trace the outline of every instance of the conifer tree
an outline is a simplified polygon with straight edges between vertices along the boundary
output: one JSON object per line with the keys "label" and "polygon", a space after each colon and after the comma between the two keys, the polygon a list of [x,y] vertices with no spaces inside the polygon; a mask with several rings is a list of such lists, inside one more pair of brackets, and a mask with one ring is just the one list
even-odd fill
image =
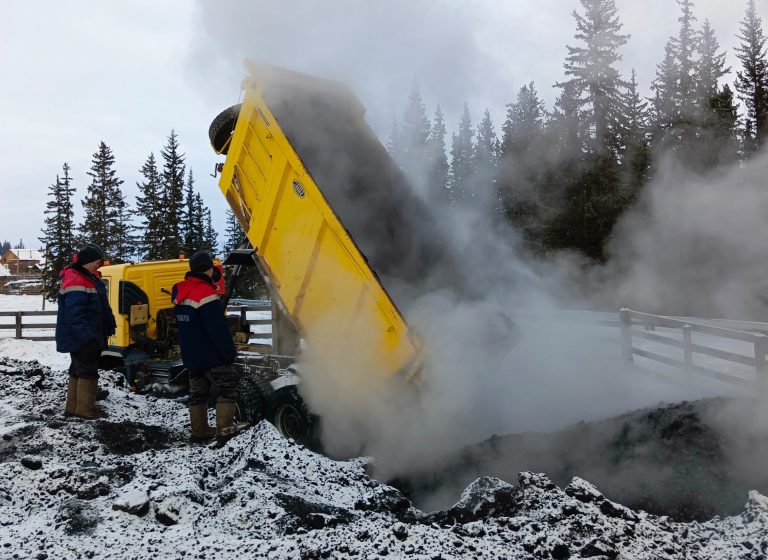
{"label": "conifer tree", "polygon": [[679,141],[675,138],[676,127],[680,120],[680,108],[677,85],[680,69],[675,53],[673,41],[669,40],[665,47],[665,56],[662,62],[657,65],[656,77],[651,87],[655,94],[652,103],[652,133],[654,148],[660,148],[678,145]]}
{"label": "conifer tree", "polygon": [[172,130],[161,153],[163,159],[162,184],[161,200],[163,205],[162,226],[160,238],[162,258],[177,258],[182,252],[183,240],[181,236],[182,232],[185,173],[185,156],[181,153],[176,133]]}
{"label": "conifer tree", "polygon": [[474,133],[468,106],[465,102],[457,133],[452,134],[451,155],[451,160],[449,174],[449,185],[451,204],[456,205],[463,205],[474,195],[471,191],[470,183],[473,172]]}
{"label": "conifer tree", "polygon": [[748,0],[745,17],[740,26],[740,34],[736,37],[742,42],[736,47],[737,57],[741,63],[741,68],[737,73],[735,86],[740,98],[746,109],[742,133],[744,137],[744,148],[745,156],[749,157],[768,142],[768,56],[766,52],[766,36],[763,30],[761,18],[757,15],[755,0]]}
{"label": "conifer tree", "polygon": [[583,42],[583,46],[567,46],[568,54],[564,66],[566,75],[572,78],[557,85],[562,88],[566,84],[573,87],[574,94],[580,101],[581,107],[587,107],[584,114],[592,139],[592,149],[597,152],[606,153],[615,149],[616,126],[620,115],[620,89],[623,83],[615,66],[621,59],[618,49],[627,42],[629,36],[621,33],[622,25],[619,20],[614,0],[580,0],[584,11],[584,15],[572,12],[577,24],[577,31],[575,38]]}
{"label": "conifer tree", "polygon": [[139,233],[137,240],[139,259],[144,260],[159,260],[163,258],[162,247],[162,236],[164,229],[163,219],[164,215],[162,196],[163,191],[162,180],[158,171],[154,154],[151,152],[140,171],[143,177],[143,181],[136,184],[142,196],[136,196],[136,208],[137,214],[140,218]]}
{"label": "conifer tree", "polygon": [[731,69],[725,66],[725,52],[721,52],[715,33],[708,20],[705,20],[700,37],[696,70],[697,102],[699,106],[700,116],[697,126],[697,135],[694,147],[686,158],[691,167],[702,174],[720,165],[734,162],[737,157],[737,110],[734,103],[733,92],[727,84],[721,89],[719,82]]}
{"label": "conifer tree", "polygon": [[533,82],[532,82],[520,88],[515,102],[507,104],[506,119],[502,126],[502,140],[500,144],[500,154],[498,188],[499,210],[515,225],[530,233],[534,227],[534,222],[537,218],[536,201],[533,200],[534,193],[540,194],[542,170],[542,158],[545,109]]}
{"label": "conifer tree", "polygon": [[[483,204],[488,204],[496,199],[496,188],[498,176],[498,165],[500,153],[500,143],[496,135],[489,110],[485,109],[483,118],[477,128],[476,142],[474,148],[472,164],[471,188],[479,202]],[[498,205],[492,204],[493,208]]]}
{"label": "conifer tree", "polygon": [[102,140],[97,151],[93,154],[92,165],[88,174],[91,178],[91,182],[87,188],[87,193],[82,202],[85,213],[84,218],[78,229],[79,235],[79,243],[92,242],[100,245],[109,259],[115,262],[122,262],[130,258],[132,251],[131,227],[128,221],[128,208],[121,188],[123,181],[117,177],[114,167],[115,160],[110,148]]}
{"label": "conifer tree", "polygon": [[623,116],[621,121],[620,148],[619,154],[622,165],[622,172],[621,183],[623,188],[621,194],[628,205],[635,199],[641,188],[649,178],[650,158],[648,122],[648,102],[641,97],[634,68],[631,73],[631,78],[622,96]]}
{"label": "conifer tree", "polygon": [[213,226],[212,214],[210,209],[202,205],[202,199],[200,199],[200,206],[203,210],[203,222],[205,225],[203,232],[201,247],[213,251],[215,251],[218,246],[218,235]]}
{"label": "conifer tree", "polygon": [[[698,49],[698,35],[694,25],[697,18],[693,14],[694,4],[692,0],[676,0],[682,12],[678,19],[680,26],[678,36],[672,40],[678,67],[677,96],[681,117],[684,124],[695,118],[698,111],[696,91],[697,86],[695,73],[696,69],[695,53]],[[691,130],[685,130],[682,134],[691,134]]]}
{"label": "conifer tree", "polygon": [[39,239],[43,246],[44,264],[42,275],[45,298],[51,301],[55,301],[58,291],[58,278],[61,270],[71,262],[71,258],[75,251],[75,242],[73,228],[73,205],[72,200],[75,190],[71,185],[71,179],[69,175],[70,168],[68,164],[64,162],[61,176],[57,175],[55,183],[49,187],[49,200],[46,204],[44,236]]}
{"label": "conifer tree", "polygon": [[11,244],[7,239],[0,244],[0,255],[2,255],[6,252],[11,249]]}
{"label": "conifer tree", "polygon": [[428,179],[429,191],[435,195],[438,201],[448,205],[450,201],[448,186],[449,166],[446,151],[446,145],[445,141],[446,133],[446,129],[444,121],[444,115],[439,105],[436,110],[428,142],[430,171]]}
{"label": "conifer tree", "polygon": [[695,70],[695,82],[697,93],[695,98],[700,106],[707,107],[711,99],[719,93],[720,89],[719,83],[722,77],[731,71],[731,67],[726,67],[725,52],[721,52],[718,40],[709,20],[705,19],[700,36],[698,52],[698,59]]}
{"label": "conifer tree", "polygon": [[410,181],[414,183],[421,191],[425,192],[429,176],[431,171],[429,163],[430,159],[430,151],[429,141],[431,133],[431,125],[426,113],[426,109],[417,84],[415,84],[411,92],[408,104],[403,114],[401,124],[393,133],[392,143],[396,141],[398,145],[394,147],[393,157]]}
{"label": "conifer tree", "polygon": [[183,240],[182,248],[182,252],[189,256],[201,247],[203,236],[204,225],[202,221],[203,217],[203,211],[201,199],[197,197],[194,188],[194,178],[191,168],[188,173],[184,189],[184,203],[181,212],[182,224],[181,222],[180,233]]}

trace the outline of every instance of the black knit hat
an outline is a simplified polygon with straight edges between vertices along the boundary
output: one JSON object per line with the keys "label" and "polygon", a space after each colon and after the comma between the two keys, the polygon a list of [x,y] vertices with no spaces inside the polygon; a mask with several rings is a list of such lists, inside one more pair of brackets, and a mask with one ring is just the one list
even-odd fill
{"label": "black knit hat", "polygon": [[190,257],[189,262],[190,270],[194,272],[205,272],[214,267],[213,259],[208,251],[197,251]]}
{"label": "black knit hat", "polygon": [[77,264],[82,265],[97,261],[104,261],[104,252],[97,244],[91,243],[87,243],[79,250],[76,256],[76,260]]}

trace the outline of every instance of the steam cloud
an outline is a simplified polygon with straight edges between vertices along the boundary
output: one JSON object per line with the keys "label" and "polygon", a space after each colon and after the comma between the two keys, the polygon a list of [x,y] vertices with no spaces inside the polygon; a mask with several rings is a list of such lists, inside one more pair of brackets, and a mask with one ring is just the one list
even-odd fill
{"label": "steam cloud", "polygon": [[[416,401],[399,388],[366,383],[375,376],[358,375],[353,383],[327,364],[319,348],[310,349],[303,391],[310,404],[324,419],[326,442],[332,454],[370,453],[382,476],[393,476],[426,465],[460,446],[498,433],[554,429],[579,420],[591,420],[658,402],[705,396],[707,390],[675,388],[651,381],[623,368],[617,341],[605,340],[602,329],[560,320],[554,311],[559,307],[615,309],[631,305],[643,310],[755,318],[765,310],[759,293],[768,250],[762,247],[768,209],[768,192],[764,187],[768,156],[738,170],[708,180],[687,176],[670,162],[648,191],[641,209],[621,222],[610,247],[614,260],[598,271],[585,275],[578,258],[572,255],[530,265],[520,258],[512,231],[501,235],[488,226],[488,208],[440,216],[453,236],[450,240],[476,287],[473,299],[448,289],[422,293],[403,310],[409,322],[418,329],[430,353],[422,397]],[[284,6],[233,2],[202,3],[201,15],[219,48],[208,54],[201,45],[196,62],[222,65],[236,84],[241,76],[240,60],[246,56],[343,81],[355,74],[352,86],[367,105],[380,101],[384,110],[371,115],[372,127],[384,135],[397,112],[391,99],[401,99],[416,74],[424,91],[438,91],[441,104],[458,106],[475,91],[503,90],[505,99],[485,103],[497,107],[509,101],[511,87],[496,88],[485,79],[501,74],[474,35],[466,33],[464,22],[479,17],[465,2],[401,2],[355,3],[295,2],[289,11]],[[562,58],[559,51],[550,57],[558,67]],[[367,341],[359,340],[349,347],[366,348]],[[530,82],[531,74],[519,77],[518,84]],[[438,19],[443,28],[423,24]]]}

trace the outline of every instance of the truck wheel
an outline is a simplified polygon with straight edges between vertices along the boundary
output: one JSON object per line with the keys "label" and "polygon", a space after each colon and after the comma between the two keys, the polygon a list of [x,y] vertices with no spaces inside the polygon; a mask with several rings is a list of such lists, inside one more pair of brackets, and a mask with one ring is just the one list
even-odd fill
{"label": "truck wheel", "polygon": [[225,155],[228,153],[229,145],[241,108],[241,103],[228,108],[218,115],[212,122],[209,129],[209,138],[214,151],[218,154]]}
{"label": "truck wheel", "polygon": [[285,438],[289,438],[304,444],[311,437],[315,421],[297,391],[295,386],[288,386],[275,390],[272,401],[272,422],[278,430]]}
{"label": "truck wheel", "polygon": [[256,425],[260,421],[266,417],[266,406],[269,396],[266,392],[265,384],[271,391],[271,386],[265,382],[262,383],[260,379],[253,377],[243,377],[240,381],[240,397],[237,403],[236,414],[237,420],[247,422],[252,425]]}

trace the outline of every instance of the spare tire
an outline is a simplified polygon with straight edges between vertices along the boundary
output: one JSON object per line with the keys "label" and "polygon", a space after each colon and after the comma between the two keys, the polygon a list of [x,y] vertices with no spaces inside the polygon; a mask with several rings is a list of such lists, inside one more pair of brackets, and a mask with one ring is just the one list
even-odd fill
{"label": "spare tire", "polygon": [[218,154],[226,155],[228,153],[229,145],[241,108],[241,103],[228,108],[219,114],[212,122],[209,128],[209,138],[214,151]]}

